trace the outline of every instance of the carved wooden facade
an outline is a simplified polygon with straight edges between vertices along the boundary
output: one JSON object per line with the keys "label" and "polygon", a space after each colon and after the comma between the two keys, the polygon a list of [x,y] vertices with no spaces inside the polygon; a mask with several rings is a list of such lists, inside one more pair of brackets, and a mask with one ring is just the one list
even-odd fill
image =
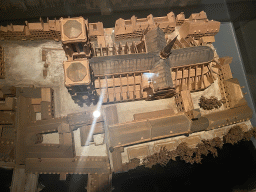
{"label": "carved wooden facade", "polygon": [[214,36],[219,32],[220,26],[220,22],[211,20],[208,20],[205,12],[203,11],[202,11],[199,13],[190,14],[192,15],[186,20],[184,22],[179,30],[180,36],[182,38],[192,37],[197,40],[198,40],[203,37],[208,36],[213,37],[211,38],[203,39],[204,42],[210,43],[214,42]]}
{"label": "carved wooden facade", "polygon": [[175,29],[176,24],[174,12],[170,12],[164,17],[153,17],[153,15],[152,14],[147,16],[147,18],[143,18],[139,19],[137,17],[133,16],[132,16],[130,20],[125,20],[121,18],[116,21],[115,28],[115,36],[116,40],[120,40],[128,38],[134,38],[141,37],[143,34],[144,30],[148,29],[152,29],[152,28],[157,26],[162,29],[165,33],[172,33]]}

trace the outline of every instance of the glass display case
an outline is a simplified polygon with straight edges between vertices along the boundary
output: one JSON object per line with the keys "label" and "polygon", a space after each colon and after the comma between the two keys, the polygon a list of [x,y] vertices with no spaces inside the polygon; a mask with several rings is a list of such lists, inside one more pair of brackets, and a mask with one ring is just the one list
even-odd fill
{"label": "glass display case", "polygon": [[[255,2],[246,0],[155,0],[85,0],[31,1],[23,0],[18,2],[14,1],[2,0],[0,4],[0,38],[1,42],[0,49],[0,117],[1,144],[0,159],[13,170],[12,192],[19,184],[22,177],[23,188],[30,183],[34,183],[30,190],[35,191],[39,175],[56,174],[60,175],[60,180],[65,180],[76,174],[88,175],[87,190],[92,192],[97,187],[105,187],[110,191],[112,176],[138,167],[151,168],[160,164],[164,167],[173,160],[199,164],[209,153],[215,158],[223,146],[251,140],[255,144],[256,122],[255,102],[256,96],[256,67],[254,63],[256,56],[256,21]],[[2,88],[5,84],[18,87]],[[249,151],[255,153],[255,149]],[[85,165],[80,162],[89,163]]]}

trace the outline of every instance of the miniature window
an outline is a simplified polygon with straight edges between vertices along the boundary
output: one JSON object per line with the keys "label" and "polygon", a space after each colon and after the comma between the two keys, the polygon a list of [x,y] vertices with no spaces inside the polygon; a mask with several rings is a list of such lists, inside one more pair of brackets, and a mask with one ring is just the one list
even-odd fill
{"label": "miniature window", "polygon": [[93,24],[93,30],[96,31],[97,29],[97,25],[95,24]]}

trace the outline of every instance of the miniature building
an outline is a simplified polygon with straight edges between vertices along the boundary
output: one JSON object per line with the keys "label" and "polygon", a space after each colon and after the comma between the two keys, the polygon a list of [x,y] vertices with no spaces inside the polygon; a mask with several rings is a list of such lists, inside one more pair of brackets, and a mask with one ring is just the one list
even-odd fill
{"label": "miniature building", "polygon": [[[71,94],[73,99],[81,106],[83,105],[83,100],[87,102],[89,106],[92,99],[96,104],[97,99],[96,92],[94,87],[94,83],[89,62],[87,58],[91,56],[91,46],[88,35],[88,21],[82,17],[74,18],[70,19],[70,18],[65,19],[61,18],[60,20],[61,24],[61,33],[62,33],[61,37],[63,45],[64,50],[69,61],[64,62],[65,80],[65,84]],[[77,90],[80,90],[81,94],[77,94]]]}
{"label": "miniature building", "polygon": [[81,61],[76,61],[70,62],[68,61],[64,62],[65,81],[65,85],[69,87],[69,86],[74,85],[88,85],[91,83],[91,79],[89,63],[88,60],[83,60]]}
{"label": "miniature building", "polygon": [[61,39],[64,44],[71,42],[86,42],[87,40],[87,34],[86,29],[88,26],[88,21],[85,21],[84,18],[80,17],[78,18],[71,18],[73,19],[68,18],[66,19],[62,18],[60,19],[61,25]]}
{"label": "miniature building", "polygon": [[203,11],[199,12],[201,13],[192,13],[190,17],[187,19],[192,21],[199,20],[207,20],[207,16],[205,12]]}
{"label": "miniature building", "polygon": [[55,115],[54,110],[54,93],[52,89],[50,88],[31,88],[25,87],[23,88],[18,88],[18,92],[22,92],[20,94],[28,100],[27,102],[29,102],[29,115],[30,119],[29,120],[33,122],[39,120],[46,120],[54,118]]}
{"label": "miniature building", "polygon": [[[58,41],[62,40],[61,39],[61,24],[60,20],[49,20],[47,17],[47,22],[43,22],[41,18],[39,23],[32,23],[26,22],[26,25],[13,25],[11,24],[5,27],[4,26],[0,26],[0,40],[35,40],[48,39]],[[97,38],[97,36],[103,36],[104,34],[103,26],[102,22],[97,22],[99,23],[89,23],[89,37],[93,40]]]}
{"label": "miniature building", "polygon": [[232,58],[230,57],[224,57],[219,59],[219,63],[217,63],[216,68],[218,68],[220,72],[220,79],[225,80],[232,78],[233,78],[232,73],[230,67],[229,63],[230,65],[232,61]]}
{"label": "miniature building", "polygon": [[[125,75],[129,76],[133,75],[135,79],[143,73],[148,73],[159,74],[152,77],[153,92],[152,98],[157,99],[174,96],[174,88],[182,90],[185,84],[192,91],[203,90],[215,81],[217,75],[212,73],[210,63],[213,58],[213,52],[211,48],[204,46],[189,47],[185,49],[182,48],[173,50],[172,53],[166,61],[162,61],[159,56],[159,54],[166,45],[165,36],[163,30],[158,27],[154,27],[153,29],[148,30],[144,37],[145,41],[141,41],[145,46],[146,53],[138,55],[133,51],[125,57],[123,55],[123,60],[112,52],[110,55],[100,52],[101,58],[96,58],[94,57],[88,60],[94,75],[94,80],[96,92],[97,92],[99,96],[104,88],[107,95],[103,101],[104,103],[143,99],[147,98],[146,94],[142,93],[147,90],[141,89],[141,81],[138,83],[129,82],[129,90],[126,89],[127,84],[123,81],[121,87],[118,83],[120,78],[122,79]],[[119,47],[120,52],[127,53],[125,48],[123,49]],[[96,48],[94,52],[98,55]],[[120,74],[120,77],[119,77],[114,74]],[[85,102],[83,99],[78,102]],[[122,62],[122,68],[119,67]],[[106,48],[106,52],[110,52]],[[185,65],[191,65],[189,67]],[[166,90],[160,90],[168,88]],[[105,86],[106,83],[107,89]]]}
{"label": "miniature building", "polygon": [[[138,121],[133,121],[129,123],[119,124],[114,125],[109,127],[109,141],[110,146],[114,148],[143,142],[175,135],[189,133],[190,131],[190,126],[191,120],[184,114],[180,113],[179,115],[170,116],[154,119],[155,118]],[[177,122],[180,122],[178,127]]]}
{"label": "miniature building", "polygon": [[[101,22],[95,23],[89,23],[81,17],[77,18],[69,18],[57,20],[47,20],[45,24],[41,18],[39,23],[26,23],[26,26],[15,26],[11,25],[6,27],[1,27],[1,36],[5,39],[50,39],[59,40],[61,31],[61,36],[63,44],[63,48],[69,61],[79,60],[92,57],[100,57],[130,54],[131,59],[138,53],[160,52],[166,44],[164,33],[171,33],[175,29],[176,23],[181,26],[179,32],[181,37],[175,41],[172,50],[180,49],[207,44],[213,42],[212,38],[218,31],[215,30],[213,33],[204,32],[197,37],[189,33],[185,34],[188,24],[197,27],[202,25],[204,28],[210,23],[211,28],[214,23],[219,30],[219,22],[212,21],[208,21],[205,12],[193,14],[186,20],[183,12],[177,16],[175,21],[175,15],[171,12],[164,17],[158,17],[154,18],[151,14],[145,19],[138,19],[134,16],[129,20],[124,20],[120,19],[116,22],[115,33],[116,38],[119,38],[119,34],[123,36],[126,34],[139,34],[137,35],[127,35],[131,38],[140,37],[144,34],[145,40],[122,43],[118,45],[113,44],[113,47],[107,46],[105,41],[103,25]],[[171,66],[172,70],[164,79],[162,83],[157,83],[159,80],[153,82],[156,90],[161,87],[174,85],[177,89],[182,89],[182,82],[186,81],[191,90],[203,89],[207,87],[213,82],[214,76],[211,71],[206,69],[205,67],[209,68],[209,65],[203,65],[204,67],[199,67],[197,71],[201,70],[205,75],[195,73],[196,79],[192,74],[192,77],[187,77],[175,78],[175,73],[177,73],[176,77],[178,77],[179,72],[183,70],[186,72],[188,68],[181,69],[175,68],[180,63],[185,64],[184,62],[190,61],[189,65],[204,62],[209,62],[211,58],[203,59],[204,53],[200,52],[200,56],[195,57],[194,61],[191,57],[188,61],[184,57],[174,56],[175,52],[169,57],[170,63],[175,63],[175,67]],[[97,75],[97,70],[94,66],[95,61],[92,58],[89,62],[91,66],[93,73]],[[93,40],[97,39],[98,47],[93,46],[91,50],[89,39]],[[156,29],[155,40],[149,35]],[[119,96],[110,98],[108,102],[118,100]],[[137,96],[133,90],[134,94],[131,98],[141,99],[141,96]],[[23,33],[13,33],[14,30],[23,30]],[[150,68],[146,69],[157,73],[156,68]],[[106,68],[109,74],[112,74],[108,68]],[[47,70],[44,70],[44,76],[46,76]],[[99,87],[97,92],[98,94],[101,92]],[[81,104],[83,99],[78,99]],[[155,42],[158,48],[155,50]],[[95,79],[100,79],[103,77],[96,77]],[[13,34],[10,36],[5,36],[8,34]],[[140,90],[140,95],[144,94]],[[192,68],[190,71],[197,70]],[[187,54],[190,55],[190,50]],[[175,62],[172,61],[175,57]],[[92,80],[95,77],[91,76]],[[199,36],[199,43],[197,40]],[[180,54],[183,52],[176,52]],[[70,78],[66,77],[66,80]]]}
{"label": "miniature building", "polygon": [[94,40],[96,40],[98,36],[104,36],[104,31],[103,24],[102,22],[98,22],[96,23],[89,23],[89,36],[91,41]]}
{"label": "miniature building", "polygon": [[73,19],[68,18],[64,19],[62,18],[60,19],[61,25],[61,34],[62,32],[61,38],[63,45],[63,46],[69,61],[82,58],[90,57],[91,54],[89,41],[88,36],[88,21],[83,18],[84,17],[80,17],[78,18],[71,18]]}
{"label": "miniature building", "polygon": [[181,13],[177,15],[176,20],[176,25],[179,26],[183,24],[185,20],[185,17],[184,12],[181,12]]}
{"label": "miniature building", "polygon": [[175,18],[175,16],[173,12],[169,12],[166,17],[155,17],[154,19],[153,15],[150,15],[146,18],[138,19],[137,17],[133,16],[132,16],[130,20],[119,19],[116,21],[115,28],[115,36],[117,40],[120,40],[128,38],[133,38],[140,37],[143,35],[143,31],[147,29],[151,29],[157,26],[162,29],[165,33],[171,33],[173,32],[176,25]]}
{"label": "miniature building", "polygon": [[[197,14],[192,14],[189,19],[184,22],[179,30],[180,38],[187,38],[188,36],[192,37],[197,40],[201,38],[202,37],[204,37],[203,42],[211,43],[214,42],[214,36],[219,32],[220,26],[220,22],[214,21],[213,20],[209,21],[207,18],[206,13],[202,11],[203,12],[201,12]],[[206,38],[204,36],[211,36]]]}

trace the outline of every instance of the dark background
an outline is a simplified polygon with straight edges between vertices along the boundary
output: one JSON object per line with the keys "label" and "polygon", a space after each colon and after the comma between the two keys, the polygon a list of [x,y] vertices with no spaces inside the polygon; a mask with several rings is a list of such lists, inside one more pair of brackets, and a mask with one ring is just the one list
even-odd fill
{"label": "dark background", "polygon": [[[240,192],[251,191],[256,188],[256,151],[251,141],[242,141],[235,145],[227,144],[223,145],[223,148],[218,150],[218,157],[214,157],[211,155],[204,157],[201,164],[192,164],[186,163],[177,158],[177,161],[170,161],[165,168],[158,165],[153,166],[152,169],[140,167],[125,173],[113,174],[113,192],[179,192],[184,191],[211,192]],[[87,183],[87,175],[68,175],[66,181],[59,181],[59,175],[40,175],[39,180],[39,186],[45,186],[41,192],[86,192],[85,188]],[[12,178],[12,170],[0,169],[0,180],[1,192],[10,191],[11,180]]]}
{"label": "dark background", "polygon": [[143,167],[139,167],[126,173],[114,175],[113,183],[115,190],[113,191],[132,192],[169,192],[191,191],[214,192],[218,191],[222,192],[237,191],[249,191],[256,188],[256,155],[254,147],[251,142],[241,142],[237,145],[225,144],[221,150],[218,150],[218,157],[215,158],[211,155],[209,155],[202,160],[202,164],[190,164],[180,160],[177,157],[177,161],[170,161],[165,168],[159,165],[153,166],[151,170]]}
{"label": "dark background", "polygon": [[[140,18],[144,18],[151,13],[154,17],[163,16],[172,11],[177,15],[181,12],[185,12],[186,18],[192,13],[199,12],[203,10],[207,13],[208,19],[213,19],[225,23],[229,22],[232,23],[244,66],[246,79],[248,83],[254,107],[255,106],[256,90],[256,8],[256,1],[250,0],[167,0],[58,0],[0,0],[0,25],[15,24],[24,24],[24,21],[35,22],[39,21],[39,16],[45,21],[48,16],[50,19],[71,16],[83,16],[89,19],[89,22],[95,22],[100,21],[104,23],[104,27],[114,27],[115,21],[119,18],[129,19],[133,14]],[[114,191],[121,191],[125,192],[138,191],[154,191],[156,192],[165,191],[250,191],[256,188],[256,151],[251,141],[247,142],[243,141],[235,145],[225,144],[219,152],[219,157],[215,158],[209,155],[203,159],[202,164],[195,164],[191,165],[179,160],[169,162],[165,168],[157,165],[150,169],[140,167],[127,173],[117,174],[113,175],[113,183]],[[59,181],[59,175],[40,175],[39,180],[40,185],[45,185],[44,191],[83,191],[87,181],[86,175],[69,175],[66,181]],[[0,169],[0,191],[9,191],[12,177],[12,170]]]}

